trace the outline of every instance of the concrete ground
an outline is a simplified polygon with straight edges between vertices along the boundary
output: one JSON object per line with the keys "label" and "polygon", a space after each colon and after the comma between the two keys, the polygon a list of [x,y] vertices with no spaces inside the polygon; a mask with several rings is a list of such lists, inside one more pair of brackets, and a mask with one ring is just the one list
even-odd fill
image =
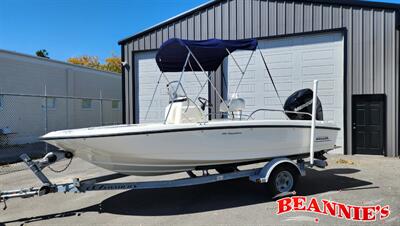
{"label": "concrete ground", "polygon": [[[46,144],[43,142],[37,142],[35,143],[28,144],[14,145],[0,145],[0,165],[10,164],[11,163],[20,162],[21,160],[19,156],[24,153],[29,155],[32,159],[35,159],[43,157],[47,152],[46,151]],[[47,145],[47,151],[57,150],[57,148],[51,145]]]}
{"label": "concrete ground", "polygon": [[[55,194],[27,199],[8,200],[8,209],[0,212],[0,225],[180,225],[310,225],[314,224],[329,225],[360,225],[365,223],[357,222],[311,213],[289,213],[277,216],[276,201],[271,200],[264,185],[255,184],[245,179],[235,180],[182,188],[161,189],[128,191],[112,191],[90,192],[83,194]],[[387,158],[379,156],[355,156],[329,155],[329,165],[327,169],[308,169],[306,177],[302,177],[296,190],[298,194],[317,198],[317,200],[325,199],[348,204],[365,206],[378,205],[390,205],[391,215],[383,221],[379,220],[371,224],[378,225],[400,225],[400,160],[396,158]],[[108,179],[118,178],[112,181],[129,181],[171,179],[185,175],[179,174],[157,177],[129,177],[119,178],[120,176],[86,163],[75,158],[70,168],[61,174],[56,174],[47,170],[46,174],[56,182],[68,182],[72,177]],[[28,170],[0,176],[0,189],[4,190],[39,185],[37,181]],[[54,168],[61,168],[66,162],[58,163]]]}

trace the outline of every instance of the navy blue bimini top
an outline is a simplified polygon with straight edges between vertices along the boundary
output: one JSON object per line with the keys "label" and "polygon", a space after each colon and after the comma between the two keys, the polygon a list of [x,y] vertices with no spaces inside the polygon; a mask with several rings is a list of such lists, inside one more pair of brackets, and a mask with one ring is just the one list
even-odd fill
{"label": "navy blue bimini top", "polygon": [[[187,40],[174,38],[168,40],[162,44],[156,55],[156,61],[159,68],[162,72],[178,72],[182,71],[184,65],[189,51],[188,47],[205,71],[215,71],[219,66],[228,54],[227,49],[232,53],[236,50],[255,50],[258,44],[256,39],[234,40],[228,40],[212,39],[199,41]],[[190,56],[189,61],[185,68],[185,71],[201,71],[201,68],[193,57],[194,56]]]}

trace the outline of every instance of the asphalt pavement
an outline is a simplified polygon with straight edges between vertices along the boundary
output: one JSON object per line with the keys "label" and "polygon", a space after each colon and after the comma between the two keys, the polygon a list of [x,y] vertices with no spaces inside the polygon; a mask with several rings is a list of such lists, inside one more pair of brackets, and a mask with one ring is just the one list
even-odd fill
{"label": "asphalt pavement", "polygon": [[[7,225],[311,225],[315,224],[324,225],[364,225],[364,222],[357,222],[341,218],[313,213],[301,212],[293,212],[277,215],[277,203],[271,198],[265,185],[252,183],[247,179],[236,180],[179,188],[126,191],[98,191],[81,194],[52,194],[36,198],[8,200],[8,210],[0,211],[0,226]],[[296,190],[297,194],[309,198],[315,197],[319,202],[323,199],[346,204],[362,206],[389,205],[391,213],[387,218],[369,223],[375,225],[400,225],[400,159],[377,156],[356,155],[356,156],[330,155],[328,160],[329,166],[325,169],[308,169],[306,177],[301,177]],[[70,167],[64,173],[55,173],[46,169],[44,173],[56,183],[70,182],[72,178],[77,177],[84,179],[93,178],[109,182],[157,180],[165,180],[185,177],[187,174],[177,174],[155,177],[143,177],[129,176],[125,177],[97,167],[75,158]],[[41,185],[29,170],[4,175],[0,175],[0,190],[37,186]],[[55,168],[61,169],[66,162],[56,163]],[[246,167],[260,167],[260,163]]]}

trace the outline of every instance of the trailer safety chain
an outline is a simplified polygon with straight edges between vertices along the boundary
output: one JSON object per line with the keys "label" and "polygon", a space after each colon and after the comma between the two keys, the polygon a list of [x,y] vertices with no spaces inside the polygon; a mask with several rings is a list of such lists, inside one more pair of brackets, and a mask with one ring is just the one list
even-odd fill
{"label": "trailer safety chain", "polygon": [[52,172],[59,173],[63,172],[68,169],[72,162],[73,157],[72,156],[69,160],[69,161],[66,166],[62,169],[60,170],[56,170],[49,165],[50,166],[47,166]]}

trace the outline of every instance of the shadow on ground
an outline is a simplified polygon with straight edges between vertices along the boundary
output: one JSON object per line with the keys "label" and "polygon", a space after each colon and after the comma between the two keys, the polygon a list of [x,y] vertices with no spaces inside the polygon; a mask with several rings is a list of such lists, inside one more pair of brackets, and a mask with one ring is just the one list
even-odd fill
{"label": "shadow on ground", "polygon": [[[88,212],[92,212],[107,213],[119,215],[142,216],[163,216],[196,213],[238,207],[270,202],[272,201],[264,185],[251,183],[246,179],[239,179],[237,180],[227,181],[196,186],[177,188],[163,189],[135,190],[123,192],[106,199],[99,204],[71,211],[39,216],[19,219],[10,221],[3,223],[10,223],[21,222],[22,224],[56,218],[61,218],[73,216],[80,216]],[[319,171],[311,169],[307,170],[307,176],[301,178],[296,190],[298,195],[314,195],[332,191],[366,189],[374,189],[379,187],[362,187],[373,184],[371,182],[360,180],[346,176],[360,171],[355,169],[342,168]]]}

